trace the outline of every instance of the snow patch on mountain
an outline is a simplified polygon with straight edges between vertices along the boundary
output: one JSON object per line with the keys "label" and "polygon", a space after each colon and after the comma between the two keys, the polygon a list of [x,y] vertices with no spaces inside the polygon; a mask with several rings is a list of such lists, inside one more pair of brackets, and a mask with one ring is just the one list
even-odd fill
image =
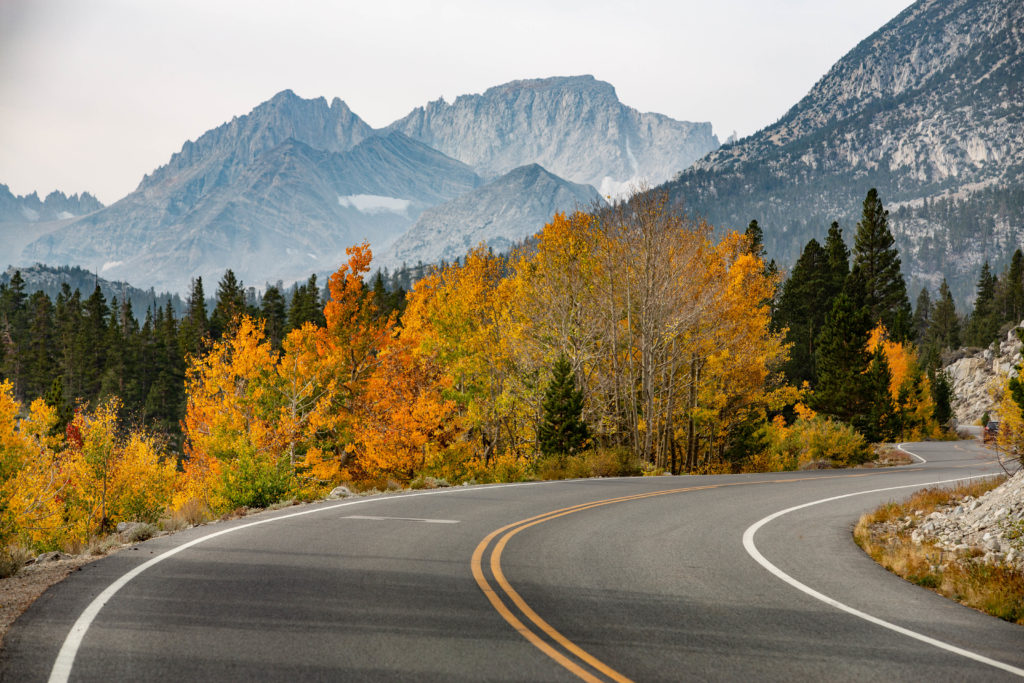
{"label": "snow patch on mountain", "polygon": [[364,194],[355,194],[357,195],[339,196],[338,201],[341,206],[348,208],[354,208],[362,213],[371,214],[389,213],[406,214],[412,203],[411,200],[378,195]]}

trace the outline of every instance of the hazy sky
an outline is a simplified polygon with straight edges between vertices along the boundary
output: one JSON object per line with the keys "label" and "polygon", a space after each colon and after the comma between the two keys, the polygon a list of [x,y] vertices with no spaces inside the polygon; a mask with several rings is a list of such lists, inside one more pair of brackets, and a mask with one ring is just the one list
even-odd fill
{"label": "hazy sky", "polygon": [[341,97],[367,123],[380,128],[439,95],[449,99],[519,78],[589,74],[613,84],[624,104],[686,120],[711,121],[721,141],[734,130],[745,136],[777,120],[848,50],[910,4],[907,0],[637,0],[631,2],[528,0],[500,2],[363,0],[359,2],[321,0],[0,0],[0,178],[15,194],[90,191],[109,204],[134,189],[143,175],[164,163],[182,144],[289,87],[302,97]]}

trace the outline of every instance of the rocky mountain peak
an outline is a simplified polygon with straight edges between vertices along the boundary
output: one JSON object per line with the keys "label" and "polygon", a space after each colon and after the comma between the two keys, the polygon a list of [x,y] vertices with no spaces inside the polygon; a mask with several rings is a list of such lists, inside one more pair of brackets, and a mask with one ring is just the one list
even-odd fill
{"label": "rocky mountain peak", "polygon": [[612,86],[589,75],[511,81],[488,89],[482,94],[461,95],[451,104],[440,99],[418,108],[389,126],[468,164],[487,179],[495,177],[533,161],[561,177],[599,187],[604,194],[617,194],[627,183],[643,179],[651,183],[661,182],[719,145],[708,123],[680,122],[664,116],[643,114],[620,103]]}
{"label": "rocky mountain peak", "polygon": [[716,225],[740,229],[755,217],[764,227],[768,253],[784,265],[793,263],[809,238],[821,238],[833,219],[851,231],[868,188],[875,187],[892,212],[890,223],[901,251],[910,291],[936,287],[945,276],[961,304],[971,295],[980,265],[987,259],[999,269],[1023,240],[1018,192],[1024,176],[1024,138],[1019,132],[1024,113],[1024,4],[1017,0],[919,0],[848,52],[775,124],[706,156],[668,185],[672,196]]}
{"label": "rocky mountain peak", "polygon": [[201,184],[233,179],[241,169],[262,153],[291,138],[317,149],[342,153],[374,134],[373,129],[350,110],[344,102],[336,98],[329,107],[325,98],[303,99],[290,90],[284,90],[246,114],[205,133],[194,141],[187,141],[168,163],[143,179],[139,190],[151,190],[167,183],[176,184],[183,174],[202,178]]}

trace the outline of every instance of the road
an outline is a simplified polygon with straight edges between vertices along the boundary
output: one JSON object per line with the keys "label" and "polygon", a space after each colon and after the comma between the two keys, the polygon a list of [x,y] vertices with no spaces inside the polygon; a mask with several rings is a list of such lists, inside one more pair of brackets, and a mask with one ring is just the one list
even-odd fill
{"label": "road", "polygon": [[756,475],[606,479],[458,488],[319,503],[201,527],[148,541],[87,566],[44,594],[11,629],[2,654],[0,676],[10,681],[77,680],[445,680],[571,681],[576,680],[880,680],[987,681],[1015,679],[1024,672],[1024,629],[975,612],[894,577],[865,556],[850,537],[858,515],[888,500],[901,499],[927,483],[974,477],[998,471],[989,452],[974,442],[910,444],[926,463],[880,470],[814,471]]}

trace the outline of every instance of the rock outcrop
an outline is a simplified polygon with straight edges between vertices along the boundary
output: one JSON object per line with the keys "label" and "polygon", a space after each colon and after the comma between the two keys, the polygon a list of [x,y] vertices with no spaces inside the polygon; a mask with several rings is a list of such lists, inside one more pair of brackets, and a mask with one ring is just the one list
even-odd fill
{"label": "rock outcrop", "polygon": [[951,552],[975,551],[980,554],[982,561],[991,564],[1010,564],[1024,570],[1024,471],[1018,471],[1015,475],[998,487],[977,498],[968,496],[952,507],[936,510],[920,520],[904,520],[918,524],[911,535],[912,542],[919,543],[925,540],[934,540],[942,548]]}
{"label": "rock outcrop", "polygon": [[976,425],[986,412],[995,420],[998,413],[993,394],[996,385],[1008,376],[1016,376],[1016,368],[1020,363],[1022,345],[1014,329],[1008,332],[1006,336],[998,345],[988,349],[979,350],[959,358],[948,365],[944,369],[951,379],[954,393],[953,408],[957,423],[964,425]]}

